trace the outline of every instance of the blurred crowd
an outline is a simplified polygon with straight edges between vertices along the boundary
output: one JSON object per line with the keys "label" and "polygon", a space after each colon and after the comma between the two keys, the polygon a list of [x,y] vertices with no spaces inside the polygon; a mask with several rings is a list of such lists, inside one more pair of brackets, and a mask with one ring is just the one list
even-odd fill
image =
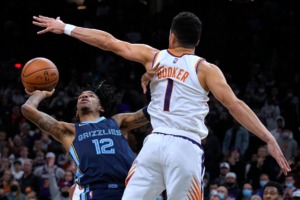
{"label": "blurred crowd", "polygon": [[[103,29],[110,32],[117,37],[135,43],[147,43],[159,49],[167,48],[170,21],[175,14],[183,9],[195,12],[203,22],[203,32],[197,54],[218,65],[223,71],[235,94],[249,105],[276,139],[292,169],[288,176],[284,176],[276,162],[269,154],[264,143],[237,123],[217,100],[212,95],[209,102],[210,112],[205,119],[210,133],[202,142],[205,153],[205,165],[206,171],[203,182],[205,199],[241,199],[262,198],[264,186],[270,181],[278,182],[283,187],[283,199],[293,199],[293,192],[300,188],[300,158],[299,137],[300,118],[299,114],[300,74],[296,61],[297,37],[299,25],[295,19],[299,16],[294,1],[285,2],[272,0],[243,3],[235,1],[184,1],[166,0],[157,5],[159,1],[117,0],[105,1],[78,1],[74,0],[62,1],[58,0],[41,2],[36,0],[21,1],[13,0],[5,0],[0,9],[0,40],[1,44],[0,67],[0,199],[18,200],[27,199],[68,199],[68,190],[73,183],[75,168],[75,164],[60,144],[25,119],[20,112],[20,107],[27,99],[20,78],[20,69],[13,67],[16,62],[24,63],[34,57],[47,57],[56,64],[60,72],[60,80],[54,95],[41,103],[40,109],[50,114],[57,119],[75,123],[76,87],[95,81],[105,80],[124,92],[123,102],[119,105],[117,112],[125,112],[136,111],[150,102],[149,93],[144,95],[140,86],[140,77],[145,72],[141,65],[129,62],[117,56],[86,45],[66,36],[48,35],[38,36],[34,33],[39,30],[31,25],[32,16],[41,14],[53,17],[60,16],[63,21],[81,26]],[[132,131],[128,140],[133,150],[137,155],[142,145],[143,139],[152,131],[149,125]],[[161,198],[166,198],[164,193]]]}

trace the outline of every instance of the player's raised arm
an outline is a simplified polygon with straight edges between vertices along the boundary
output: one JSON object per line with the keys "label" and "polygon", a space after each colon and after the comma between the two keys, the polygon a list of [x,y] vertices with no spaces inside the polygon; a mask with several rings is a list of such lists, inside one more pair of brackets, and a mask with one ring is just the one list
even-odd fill
{"label": "player's raised arm", "polygon": [[49,91],[41,91],[37,90],[31,93],[27,92],[30,96],[28,100],[22,105],[21,110],[23,114],[26,118],[32,122],[37,126],[43,131],[49,134],[55,138],[57,140],[62,143],[66,150],[68,150],[73,140],[71,137],[74,137],[75,131],[75,126],[72,124],[58,121],[52,117],[45,113],[38,110],[37,108],[39,104],[43,99],[52,95],[54,91],[55,90]]}
{"label": "player's raised arm", "polygon": [[[144,108],[137,111],[133,113],[123,113],[117,114],[112,117],[113,118],[118,122],[120,129],[125,130],[130,130],[136,128],[137,128],[146,124],[149,123],[150,117],[147,111],[147,107],[144,107]],[[127,133],[127,131],[124,131],[124,133]]]}
{"label": "player's raised arm", "polygon": [[251,132],[267,143],[269,152],[276,160],[284,173],[286,174],[290,169],[289,165],[286,160],[282,152],[275,139],[272,135],[261,122],[255,114],[244,102],[237,98],[230,87],[227,83],[223,74],[220,69],[216,66],[210,63],[204,62],[200,68],[198,75],[200,82],[207,90],[211,91],[215,98],[223,104],[229,111],[232,116],[242,125]]}
{"label": "player's raised arm", "polygon": [[44,28],[44,30],[39,31],[38,34],[42,34],[48,32],[52,32],[58,34],[62,34],[64,33],[82,41],[86,43],[99,48],[106,51],[110,51],[116,53],[124,58],[129,60],[138,62],[144,65],[148,69],[150,69],[150,65],[152,61],[154,55],[158,50],[148,45],[144,44],[132,44],[128,42],[123,41],[116,38],[109,33],[104,31],[93,29],[81,27],[77,27],[69,24],[66,24],[59,19],[61,18],[55,18],[57,19],[41,16],[37,16],[39,17],[34,16],[33,19],[34,19],[33,24]]}

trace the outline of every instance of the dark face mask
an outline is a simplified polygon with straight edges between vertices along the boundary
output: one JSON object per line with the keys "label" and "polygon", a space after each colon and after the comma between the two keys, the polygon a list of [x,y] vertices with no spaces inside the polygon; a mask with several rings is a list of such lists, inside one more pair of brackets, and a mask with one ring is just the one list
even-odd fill
{"label": "dark face mask", "polygon": [[66,198],[69,197],[69,192],[61,192],[61,196]]}
{"label": "dark face mask", "polygon": [[10,192],[14,192],[18,191],[18,186],[14,185],[12,185],[10,190],[12,191]]}

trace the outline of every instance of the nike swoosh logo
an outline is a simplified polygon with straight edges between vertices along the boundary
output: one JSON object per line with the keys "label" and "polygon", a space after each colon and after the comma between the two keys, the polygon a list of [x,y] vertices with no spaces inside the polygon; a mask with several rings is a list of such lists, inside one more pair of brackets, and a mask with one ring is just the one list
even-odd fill
{"label": "nike swoosh logo", "polygon": [[83,126],[88,124],[79,124],[79,126]]}

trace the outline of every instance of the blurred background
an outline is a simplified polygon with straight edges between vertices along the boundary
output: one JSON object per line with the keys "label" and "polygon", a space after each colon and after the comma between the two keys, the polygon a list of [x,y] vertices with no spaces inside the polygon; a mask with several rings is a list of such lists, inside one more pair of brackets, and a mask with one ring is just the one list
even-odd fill
{"label": "blurred background", "polygon": [[[7,158],[11,164],[21,156],[18,147],[28,147],[28,158],[35,160],[38,152],[33,146],[38,142],[42,143],[41,153],[54,152],[57,157],[65,153],[61,146],[41,132],[32,124],[26,121],[20,112],[20,107],[27,98],[20,80],[20,72],[27,61],[36,57],[46,57],[56,64],[60,73],[60,79],[55,95],[42,103],[41,108],[58,119],[73,122],[75,113],[75,85],[81,85],[97,80],[106,80],[124,92],[124,99],[117,112],[135,111],[149,103],[149,94],[143,96],[139,78],[145,71],[142,65],[127,61],[113,54],[87,45],[68,36],[49,33],[41,35],[35,33],[41,29],[32,24],[32,16],[42,15],[57,18],[59,15],[62,21],[79,26],[100,29],[110,32],[117,38],[134,43],[145,43],[160,49],[168,48],[168,35],[172,18],[180,11],[190,11],[195,13],[203,23],[203,30],[200,43],[196,50],[196,54],[219,66],[224,73],[228,82],[237,96],[248,104],[280,143],[285,155],[298,174],[296,182],[299,188],[300,151],[298,146],[300,118],[299,114],[300,72],[297,53],[299,52],[299,9],[296,5],[296,0],[285,1],[275,0],[158,0],[2,0],[0,8],[0,140],[1,159]],[[219,167],[220,162],[226,161],[234,168],[230,160],[231,152],[238,151],[243,162],[242,172],[237,172],[240,189],[245,181],[253,183],[253,192],[258,186],[258,177],[265,172],[272,179],[284,183],[284,178],[277,169],[273,172],[261,169],[256,171],[249,166],[258,161],[258,151],[264,144],[250,132],[246,144],[232,144],[229,132],[235,132],[240,129],[221,104],[211,96],[209,104],[211,113],[205,118],[212,134],[202,142],[206,152],[207,181],[211,182],[220,176]],[[132,149],[138,154],[144,137],[151,132],[151,127],[147,126],[133,131],[129,140]],[[70,161],[67,159],[58,165],[66,170]],[[22,137],[21,144],[16,144],[17,137]],[[50,148],[42,142],[53,144]],[[288,134],[288,140],[281,139]],[[5,173],[2,168],[0,175]]]}

